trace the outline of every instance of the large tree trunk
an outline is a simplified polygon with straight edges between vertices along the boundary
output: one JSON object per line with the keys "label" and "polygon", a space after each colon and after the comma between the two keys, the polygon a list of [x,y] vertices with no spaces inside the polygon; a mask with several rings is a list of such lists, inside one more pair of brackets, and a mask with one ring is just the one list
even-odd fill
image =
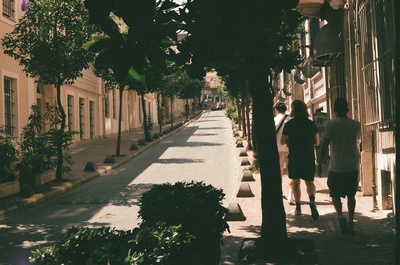
{"label": "large tree trunk", "polygon": [[65,130],[66,124],[66,116],[61,100],[61,83],[56,85],[57,100],[57,104],[58,110],[60,114],[61,122],[56,142],[57,148],[57,159],[56,178],[56,182],[62,182],[63,174],[63,135]]}
{"label": "large tree trunk", "polygon": [[[399,179],[400,173],[400,157],[396,151],[396,173],[395,186],[396,190],[395,197],[395,222],[396,226],[395,249],[396,255],[395,264],[400,264],[400,203],[400,177]],[[396,82],[395,86],[396,86],[395,92],[396,104],[396,124],[399,125],[400,123],[400,95],[398,94],[400,90],[400,52],[396,52],[395,63],[395,78]],[[400,28],[400,5],[399,1],[394,1],[395,9],[395,24],[397,28]],[[400,145],[400,133],[397,132],[395,135],[397,149]],[[400,45],[398,41],[395,45],[396,46],[395,50],[398,51],[400,50]]]}
{"label": "large tree trunk", "polygon": [[261,192],[262,210],[262,218],[261,237],[265,247],[272,247],[277,246],[287,240],[286,219],[286,214],[284,208],[282,197],[282,189],[279,165],[279,160],[272,109],[273,105],[273,96],[270,91],[269,85],[266,74],[262,71],[254,74],[250,80],[250,88],[253,101],[253,119],[254,125],[255,143],[257,151],[257,158],[259,162],[262,188]]}
{"label": "large tree trunk", "polygon": [[121,155],[120,151],[121,139],[121,133],[122,115],[123,90],[124,88],[122,84],[119,84],[119,109],[118,126],[117,141],[116,152],[116,156],[120,156]]}

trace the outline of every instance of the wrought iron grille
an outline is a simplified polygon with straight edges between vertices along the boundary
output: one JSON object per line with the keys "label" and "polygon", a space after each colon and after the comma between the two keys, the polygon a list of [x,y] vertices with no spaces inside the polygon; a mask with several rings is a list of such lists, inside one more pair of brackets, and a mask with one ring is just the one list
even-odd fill
{"label": "wrought iron grille", "polygon": [[14,136],[15,125],[15,116],[14,112],[15,108],[15,97],[13,88],[15,80],[9,77],[4,77],[4,105],[5,125],[4,123],[5,130],[5,134],[8,136]]}
{"label": "wrought iron grille", "polygon": [[359,4],[358,13],[358,24],[359,36],[361,47],[360,60],[362,68],[363,91],[366,115],[366,124],[371,125],[379,123],[381,127],[391,127],[395,119],[395,103],[394,68],[394,38],[395,34],[394,25],[394,0],[364,0]]}
{"label": "wrought iron grille", "polygon": [[14,19],[15,17],[15,1],[13,0],[3,0],[3,16],[7,17],[11,19]]}

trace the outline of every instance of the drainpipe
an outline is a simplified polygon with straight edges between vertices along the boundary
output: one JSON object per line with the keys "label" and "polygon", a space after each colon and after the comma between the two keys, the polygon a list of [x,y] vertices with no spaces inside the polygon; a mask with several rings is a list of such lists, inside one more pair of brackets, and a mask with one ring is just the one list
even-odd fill
{"label": "drainpipe", "polygon": [[372,130],[371,140],[372,154],[372,190],[373,196],[372,194],[373,200],[373,211],[378,210],[378,205],[376,195],[377,197],[376,188],[376,177],[375,154],[375,142],[376,134],[375,130]]}

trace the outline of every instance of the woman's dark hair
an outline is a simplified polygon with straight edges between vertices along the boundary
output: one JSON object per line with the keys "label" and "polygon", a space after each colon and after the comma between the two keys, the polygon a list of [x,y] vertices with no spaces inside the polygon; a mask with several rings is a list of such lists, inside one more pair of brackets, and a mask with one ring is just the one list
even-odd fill
{"label": "woman's dark hair", "polygon": [[297,118],[308,118],[309,115],[306,104],[303,101],[299,100],[294,100],[291,104],[291,116]]}
{"label": "woman's dark hair", "polygon": [[275,108],[279,113],[283,113],[286,112],[287,108],[285,104],[280,102],[281,103],[277,103],[275,107]]}

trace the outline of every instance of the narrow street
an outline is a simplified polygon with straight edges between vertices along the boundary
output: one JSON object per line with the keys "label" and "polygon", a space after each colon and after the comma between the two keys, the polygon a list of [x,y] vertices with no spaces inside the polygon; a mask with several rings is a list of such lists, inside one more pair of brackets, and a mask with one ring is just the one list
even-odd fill
{"label": "narrow street", "polygon": [[200,117],[178,132],[150,148],[124,165],[114,170],[80,186],[60,196],[13,215],[0,221],[0,265],[22,265],[29,264],[27,260],[30,255],[30,251],[40,246],[47,246],[56,243],[62,231],[73,226],[82,226],[95,227],[108,226],[120,229],[132,229],[141,221],[136,217],[139,208],[137,204],[141,194],[150,188],[152,184],[169,182],[174,183],[178,181],[202,181],[215,187],[222,188],[226,195],[226,200],[223,204],[227,207],[237,188],[238,183],[236,169],[235,149],[232,135],[231,124],[222,111],[206,112]]}

